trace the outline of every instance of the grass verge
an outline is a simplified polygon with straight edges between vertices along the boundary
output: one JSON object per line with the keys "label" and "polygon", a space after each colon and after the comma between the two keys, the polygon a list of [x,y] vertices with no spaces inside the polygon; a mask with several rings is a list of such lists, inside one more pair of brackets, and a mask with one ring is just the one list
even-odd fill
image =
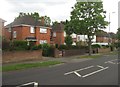
{"label": "grass verge", "polygon": [[98,54],[97,55],[93,55],[89,56],[89,55],[80,56],[79,58],[98,58],[102,56]]}
{"label": "grass verge", "polygon": [[26,63],[18,64],[8,65],[2,66],[2,71],[10,71],[19,70],[31,68],[36,67],[42,67],[54,65],[62,63],[63,62],[57,61],[45,61],[45,62],[31,63]]}

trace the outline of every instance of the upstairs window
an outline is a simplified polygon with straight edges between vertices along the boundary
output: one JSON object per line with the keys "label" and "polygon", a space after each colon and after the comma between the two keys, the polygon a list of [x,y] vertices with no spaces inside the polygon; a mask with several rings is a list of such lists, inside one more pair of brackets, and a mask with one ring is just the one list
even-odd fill
{"label": "upstairs window", "polygon": [[45,28],[40,28],[40,33],[47,33],[47,29]]}
{"label": "upstairs window", "polygon": [[35,33],[35,30],[33,26],[31,26],[30,29],[30,33]]}
{"label": "upstairs window", "polygon": [[17,36],[17,35],[16,31],[13,31],[13,38],[16,38]]}
{"label": "upstairs window", "polygon": [[53,32],[53,37],[56,37],[56,32]]}
{"label": "upstairs window", "polygon": [[12,27],[8,28],[8,32],[11,32],[11,28]]}

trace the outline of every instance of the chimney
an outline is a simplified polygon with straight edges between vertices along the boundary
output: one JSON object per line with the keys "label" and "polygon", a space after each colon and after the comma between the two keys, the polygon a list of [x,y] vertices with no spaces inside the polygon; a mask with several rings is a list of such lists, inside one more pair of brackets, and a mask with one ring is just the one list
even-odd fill
{"label": "chimney", "polygon": [[45,21],[43,16],[42,15],[41,20],[42,25],[45,25]]}

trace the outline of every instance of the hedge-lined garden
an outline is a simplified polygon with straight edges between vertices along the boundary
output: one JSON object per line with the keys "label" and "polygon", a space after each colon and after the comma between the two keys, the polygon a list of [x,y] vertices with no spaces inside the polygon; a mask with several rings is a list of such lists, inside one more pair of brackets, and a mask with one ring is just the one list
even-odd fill
{"label": "hedge-lined garden", "polygon": [[23,51],[28,50],[32,50],[30,51],[35,50],[42,50],[43,51],[42,54],[44,56],[53,56],[54,51],[53,53],[55,47],[51,46],[52,45],[46,44],[47,43],[40,45],[42,44],[38,45],[30,44],[28,46],[28,42],[26,41],[15,40],[11,42],[5,41],[2,42],[2,50],[5,51],[20,51],[25,50]]}

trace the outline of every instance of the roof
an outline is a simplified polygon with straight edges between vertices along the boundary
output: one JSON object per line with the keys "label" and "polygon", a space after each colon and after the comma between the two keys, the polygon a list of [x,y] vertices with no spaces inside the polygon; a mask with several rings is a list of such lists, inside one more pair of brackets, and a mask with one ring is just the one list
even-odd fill
{"label": "roof", "polygon": [[5,26],[7,27],[19,25],[23,25],[22,24],[26,25],[39,26],[45,26],[42,24],[43,23],[37,20],[36,22],[35,18],[34,18],[31,16],[27,15],[19,18],[16,18],[13,22]]}
{"label": "roof", "polygon": [[60,23],[56,23],[56,24],[52,26],[52,31],[64,31],[64,24]]}
{"label": "roof", "polygon": [[1,18],[0,19],[2,22],[7,22]]}
{"label": "roof", "polygon": [[96,36],[99,37],[109,37],[109,34],[106,32],[102,30],[101,30],[97,32]]}

